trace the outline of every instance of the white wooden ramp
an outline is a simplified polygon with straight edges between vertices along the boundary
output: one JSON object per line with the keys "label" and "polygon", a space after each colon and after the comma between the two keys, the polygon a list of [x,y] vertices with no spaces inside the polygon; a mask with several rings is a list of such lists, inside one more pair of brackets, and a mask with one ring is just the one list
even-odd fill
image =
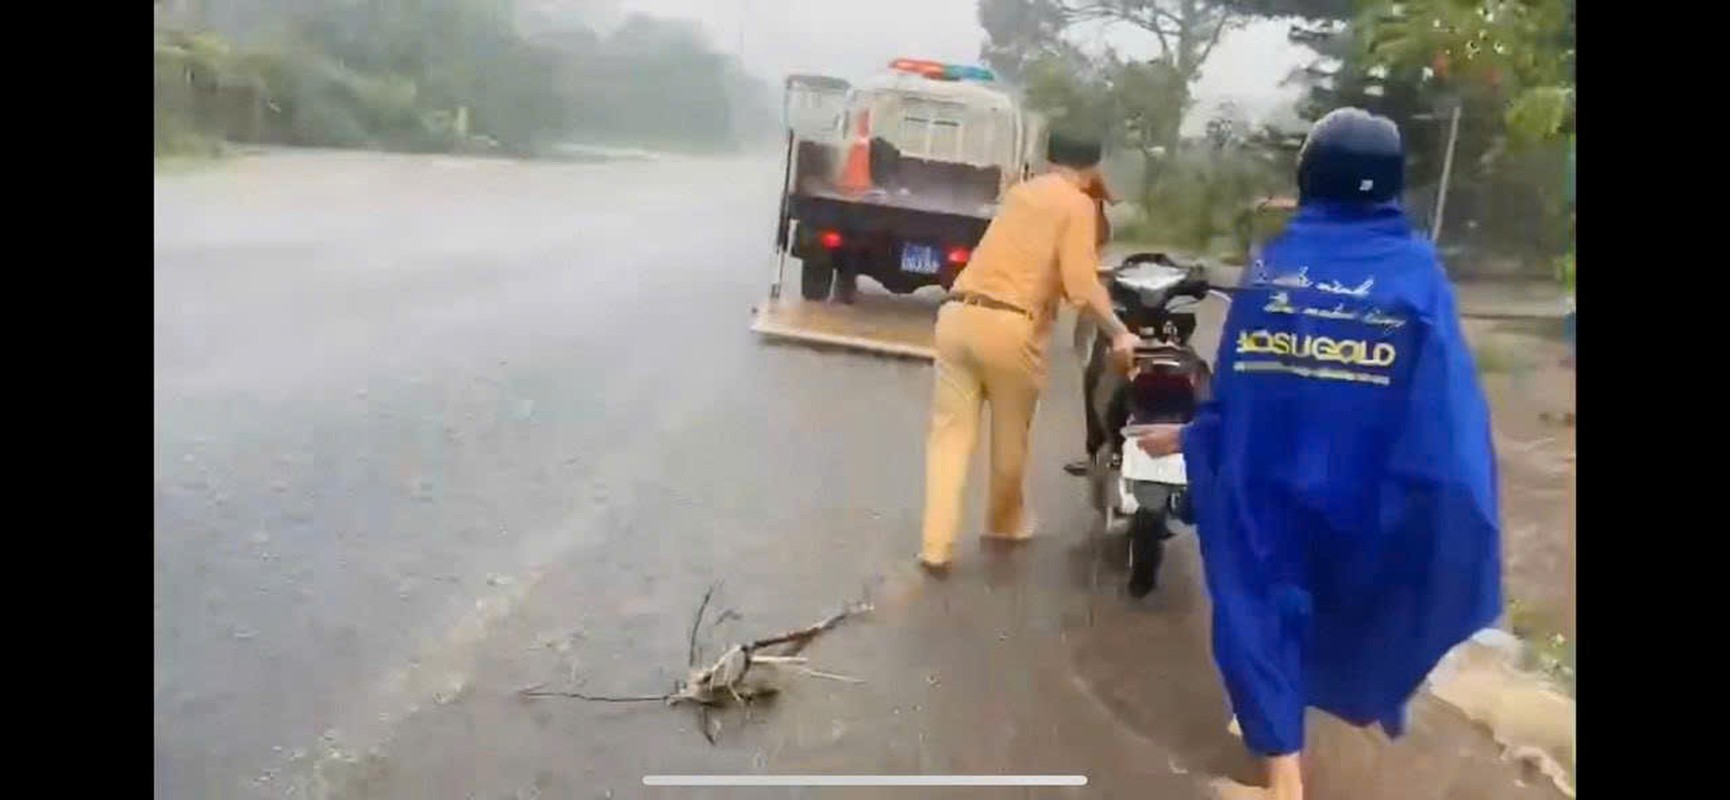
{"label": "white wooden ramp", "polygon": [[866,286],[862,280],[856,301],[853,305],[807,301],[789,293],[763,302],[754,309],[751,329],[767,339],[841,348],[895,357],[934,361],[933,331],[942,296],[932,289],[913,295],[894,295]]}

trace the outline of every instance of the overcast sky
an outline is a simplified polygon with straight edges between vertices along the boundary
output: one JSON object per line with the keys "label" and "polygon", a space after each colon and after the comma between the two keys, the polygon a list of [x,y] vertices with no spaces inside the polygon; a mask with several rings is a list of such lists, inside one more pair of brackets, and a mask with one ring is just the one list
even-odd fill
{"label": "overcast sky", "polygon": [[[894,57],[909,57],[975,63],[985,36],[976,19],[976,0],[576,0],[585,5],[601,4],[700,21],[718,50],[736,53],[742,37],[745,64],[749,70],[775,83],[788,72],[812,72],[856,79],[880,70]],[[1261,21],[1227,35],[1209,58],[1197,87],[1198,106],[1204,109],[1221,100],[1235,100],[1253,119],[1290,105],[1297,92],[1279,85],[1292,69],[1308,61],[1310,53],[1285,41],[1285,22]],[[1126,55],[1147,55],[1158,50],[1147,34],[1120,27],[1105,32],[1091,31],[1078,38],[1088,42],[1110,44]]]}

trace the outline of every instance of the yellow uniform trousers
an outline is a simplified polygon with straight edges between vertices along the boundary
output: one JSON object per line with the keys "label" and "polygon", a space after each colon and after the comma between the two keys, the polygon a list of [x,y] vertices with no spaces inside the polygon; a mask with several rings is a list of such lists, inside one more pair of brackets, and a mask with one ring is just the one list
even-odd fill
{"label": "yellow uniform trousers", "polygon": [[950,562],[964,507],[964,492],[970,461],[980,428],[982,405],[990,405],[990,479],[985,534],[1010,539],[1030,535],[1023,488],[1031,424],[1046,378],[1045,329],[1028,316],[1014,311],[950,302],[941,306],[935,331],[935,385],[927,447],[926,499],[921,559],[932,566]]}

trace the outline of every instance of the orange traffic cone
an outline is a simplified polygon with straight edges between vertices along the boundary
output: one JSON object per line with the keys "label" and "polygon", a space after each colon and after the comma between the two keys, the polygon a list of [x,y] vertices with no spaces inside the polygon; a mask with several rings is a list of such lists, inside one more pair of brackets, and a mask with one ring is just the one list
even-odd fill
{"label": "orange traffic cone", "polygon": [[844,191],[854,193],[862,193],[870,191],[873,187],[870,172],[870,157],[869,110],[861,110],[857,118],[855,136],[850,146],[838,186]]}

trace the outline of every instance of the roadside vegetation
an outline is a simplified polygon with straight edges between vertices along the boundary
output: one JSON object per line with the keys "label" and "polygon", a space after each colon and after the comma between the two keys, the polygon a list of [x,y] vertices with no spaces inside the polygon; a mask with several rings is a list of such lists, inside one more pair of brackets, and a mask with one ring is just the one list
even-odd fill
{"label": "roadside vegetation", "polygon": [[[1306,125],[1335,108],[1354,105],[1392,118],[1401,128],[1409,151],[1405,204],[1415,225],[1432,230],[1456,107],[1459,121],[1437,245],[1456,280],[1556,281],[1571,295],[1573,283],[1574,2],[1565,0],[979,0],[979,18],[988,35],[981,58],[1024,87],[1029,105],[1055,119],[1077,120],[1108,133],[1111,154],[1105,166],[1116,194],[1134,208],[1116,213],[1116,239],[1235,262],[1278,229],[1283,213],[1252,213],[1259,200],[1295,196],[1292,175]],[[1254,120],[1229,102],[1198,109],[1192,90],[1222,34],[1256,18],[1286,20],[1289,40],[1315,50],[1317,58],[1287,78],[1305,89],[1295,120]],[[1524,642],[1527,664],[1572,691],[1575,643],[1551,620],[1511,600],[1507,623]],[[1549,391],[1528,379],[1537,365],[1535,350],[1518,338],[1489,336],[1475,343],[1476,367],[1511,393]],[[1101,25],[1140,30],[1153,57],[1139,60],[1091,45]],[[1200,116],[1202,124],[1180,125],[1185,118]]]}
{"label": "roadside vegetation", "polygon": [[533,15],[493,0],[319,0],[290,4],[251,0],[158,1],[155,34],[155,148],[158,156],[209,156],[231,143],[540,156],[569,140],[697,150],[728,150],[772,132],[775,120],[773,95],[767,86],[745,74],[732,56],[717,54],[693,24],[641,15],[606,21],[604,35],[584,13],[588,3],[539,4],[556,11]]}
{"label": "roadside vegetation", "polygon": [[1575,692],[1576,666],[1575,642],[1563,634],[1552,631],[1553,626],[1546,623],[1516,600],[1509,603],[1508,624],[1511,633],[1519,637],[1526,643],[1522,653],[1524,668],[1543,674],[1571,696]]}
{"label": "roadside vegetation", "polygon": [[[1248,212],[1259,198],[1294,194],[1291,177],[1304,123],[1348,104],[1388,116],[1401,126],[1409,148],[1407,209],[1427,231],[1434,218],[1454,107],[1461,109],[1439,243],[1457,274],[1572,281],[1571,160],[1573,129],[1573,0],[1067,0],[979,0],[979,18],[989,37],[981,56],[994,68],[1025,86],[1030,104],[1053,117],[1087,120],[1113,135],[1114,156],[1107,166],[1120,197],[1137,205],[1136,218],[1118,236],[1220,257],[1241,257],[1259,235]],[[1289,21],[1288,38],[1317,52],[1316,59],[1287,78],[1306,89],[1296,121],[1254,120],[1230,103],[1198,109],[1192,91],[1223,33],[1257,18]],[[1153,58],[1141,60],[1086,45],[1101,25],[1139,30],[1151,44]],[[1182,120],[1199,114],[1206,120],[1195,135],[1182,135]]]}

